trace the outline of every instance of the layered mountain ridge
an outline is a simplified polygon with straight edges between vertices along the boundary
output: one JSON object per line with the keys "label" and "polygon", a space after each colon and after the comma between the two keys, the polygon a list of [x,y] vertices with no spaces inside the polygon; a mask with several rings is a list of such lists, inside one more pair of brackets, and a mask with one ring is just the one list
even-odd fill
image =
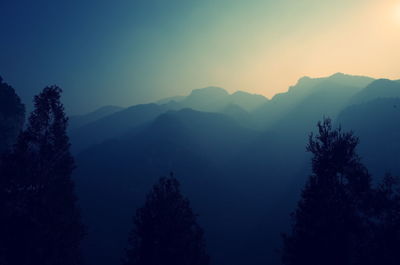
{"label": "layered mountain ridge", "polygon": [[[75,175],[86,222],[92,227],[85,245],[85,252],[90,264],[110,264],[118,262],[127,240],[126,236],[134,208],[143,202],[146,191],[158,177],[173,171],[180,180],[185,191],[200,215],[199,219],[205,229],[208,240],[207,244],[214,264],[279,264],[279,257],[274,250],[279,248],[280,235],[288,226],[288,217],[296,202],[309,170],[309,154],[304,151],[309,133],[315,130],[316,123],[324,117],[331,117],[336,125],[341,124],[347,130],[353,130],[360,138],[359,153],[376,180],[388,170],[395,174],[400,174],[400,121],[400,82],[338,73],[326,78],[302,78],[286,92],[277,95],[269,100],[261,96],[240,92],[230,94],[221,88],[211,87],[195,90],[187,97],[177,97],[121,109],[71,130],[72,145],[77,158],[78,168]],[[104,211],[103,196],[107,196],[110,206]],[[110,239],[106,243],[98,239],[104,236]]]}

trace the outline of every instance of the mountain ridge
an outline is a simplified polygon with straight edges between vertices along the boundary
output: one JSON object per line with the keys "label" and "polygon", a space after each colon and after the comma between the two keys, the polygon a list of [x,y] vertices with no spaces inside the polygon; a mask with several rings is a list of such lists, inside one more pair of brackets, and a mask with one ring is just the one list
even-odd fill
{"label": "mountain ridge", "polygon": [[[331,116],[336,127],[340,122],[346,130],[354,130],[360,137],[360,154],[375,179],[386,169],[378,167],[384,165],[395,174],[400,174],[398,166],[400,130],[400,100],[397,96],[397,81],[383,81],[340,74],[314,80],[308,77],[302,78],[288,91],[266,101],[258,108],[248,111],[231,100],[233,96],[219,87],[196,91],[187,102],[184,97],[159,103],[135,105],[85,125],[85,129],[75,130],[71,138],[73,146],[81,141],[84,145],[77,154],[77,171],[74,175],[85,212],[84,220],[97,231],[85,241],[85,254],[91,261],[88,265],[116,263],[123,252],[132,209],[142,203],[145,193],[157,177],[174,171],[200,215],[200,221],[207,232],[208,244],[214,264],[256,265],[261,264],[279,264],[279,256],[268,249],[276,249],[281,234],[289,225],[288,217],[310,172],[309,154],[304,151],[310,132],[316,131],[316,123],[326,115]],[[383,85],[395,83],[394,89],[387,89],[389,98],[379,98]],[[113,203],[103,206],[105,195]],[[367,98],[366,103],[358,103],[352,100]],[[268,224],[265,229],[258,229],[261,224]],[[244,91],[235,95],[247,97]],[[108,242],[100,242],[103,237],[109,238]],[[248,253],[245,259],[240,253]]]}

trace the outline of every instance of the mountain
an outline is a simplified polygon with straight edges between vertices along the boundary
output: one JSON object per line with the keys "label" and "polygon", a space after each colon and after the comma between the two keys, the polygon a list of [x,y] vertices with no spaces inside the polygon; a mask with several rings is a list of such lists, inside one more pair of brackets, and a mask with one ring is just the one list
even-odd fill
{"label": "mountain", "polygon": [[157,101],[156,103],[161,105],[166,104],[173,102],[178,102],[184,99],[186,97],[184,96],[173,96],[175,97],[170,97],[162,99]]}
{"label": "mountain", "polygon": [[317,121],[322,119],[324,116],[335,119],[336,117],[343,108],[347,107],[350,99],[361,90],[361,88],[347,85],[341,85],[329,79],[320,83],[315,87],[313,92],[302,98],[303,99],[292,106],[291,109],[286,111],[285,115],[281,116],[279,120],[273,125],[275,130],[297,132],[297,135],[307,135],[310,129],[315,125]]}
{"label": "mountain", "polygon": [[341,85],[356,87],[364,88],[365,87],[369,84],[375,80],[375,79],[370,77],[364,76],[354,75],[350,75],[338,72],[328,77],[318,78],[316,79],[321,81],[328,80],[329,80],[338,84]]}
{"label": "mountain", "polygon": [[359,151],[364,162],[368,165],[370,170],[376,178],[382,177],[384,174],[389,172],[396,175],[400,175],[400,163],[399,159],[400,155],[400,98],[397,97],[393,98],[378,98],[361,104],[353,105],[343,110],[337,119],[337,123],[342,125],[345,130],[353,130],[360,140]]}
{"label": "mountain", "polygon": [[151,121],[161,114],[168,110],[168,106],[151,103],[151,104],[136,105],[119,111],[71,131],[70,135],[72,144],[72,149],[74,153],[78,153],[89,147],[100,143],[106,140],[121,136],[134,128]]}
{"label": "mountain", "polygon": [[217,112],[225,108],[229,105],[236,105],[240,107],[246,111],[250,111],[257,108],[269,100],[263,96],[252,94],[246,92],[240,91],[230,94],[225,90],[221,88],[217,87],[208,87],[200,89],[196,89],[191,92],[189,96],[179,101],[182,107],[196,109],[194,110],[213,112]]}
{"label": "mountain", "polygon": [[231,118],[237,122],[241,125],[249,128],[253,128],[254,127],[254,123],[252,115],[248,112],[239,106],[235,104],[229,104],[224,107],[224,108],[219,110],[219,113],[223,114]]}
{"label": "mountain", "polygon": [[344,129],[353,130],[360,139],[359,150],[363,160],[377,180],[388,170],[399,175],[400,103],[396,93],[398,81],[376,80],[366,77],[344,75],[339,73],[325,78],[302,78],[286,92],[267,100],[253,95],[240,92],[230,94],[221,88],[212,87],[196,90],[186,97],[163,101],[157,104],[148,104],[133,106],[89,123],[72,132],[73,145],[80,144],[80,151],[76,158],[78,167],[74,176],[83,210],[83,216],[90,229],[85,248],[88,263],[97,265],[117,263],[124,249],[134,210],[143,202],[146,192],[158,177],[167,175],[172,170],[182,183],[182,188],[193,203],[193,207],[199,214],[199,221],[205,229],[208,247],[214,264],[251,265],[262,264],[280,264],[279,257],[275,250],[279,249],[281,240],[280,233],[289,227],[289,214],[295,206],[310,170],[309,155],[305,150],[310,132],[315,131],[317,122],[325,116],[333,117],[335,126],[341,124]]}
{"label": "mountain", "polygon": [[218,112],[226,108],[231,105],[235,105],[241,108],[245,111],[248,112],[252,111],[268,101],[268,99],[261,95],[253,94],[242,91],[237,91],[231,94],[228,93],[225,89],[218,87],[214,87],[210,86],[205,88],[195,89],[187,96],[178,96],[162,99],[156,102],[156,103],[161,105],[166,104],[173,104],[182,108],[191,108],[195,110],[201,111],[214,112]]}
{"label": "mountain", "polygon": [[352,97],[348,107],[341,112],[337,119],[337,123],[342,125],[343,128],[353,130],[360,140],[359,149],[363,159],[376,179],[389,172],[396,175],[400,174],[400,165],[399,161],[400,153],[400,82],[385,79],[377,79]]}
{"label": "mountain", "polygon": [[221,88],[217,87],[205,87],[207,88],[197,89],[193,90],[186,98],[180,101],[180,105],[184,108],[190,108],[201,111],[215,112],[217,111],[229,103],[229,99],[230,97],[229,93],[225,90]]}
{"label": "mountain", "polygon": [[[374,80],[368,77],[346,75],[341,73],[337,73],[329,77],[321,78],[316,78],[304,77],[298,80],[297,84],[290,87],[287,92],[275,95],[269,102],[256,109],[253,113],[258,124],[263,128],[268,128],[272,126],[286,115],[302,115],[304,117],[308,115],[313,115],[312,119],[315,123],[315,116],[318,115],[317,119],[321,119],[323,115],[335,115],[352,96]],[[321,108],[326,108],[321,112],[315,111]],[[339,100],[337,103],[335,100]]]}
{"label": "mountain", "polygon": [[235,104],[247,111],[250,112],[256,109],[260,106],[268,102],[268,98],[267,100],[263,95],[252,94],[242,91],[236,91],[238,92],[234,92],[231,96],[231,100],[232,104]]}
{"label": "mountain", "polygon": [[92,112],[82,115],[71,116],[69,120],[69,130],[72,131],[85,125],[110,115],[116,112],[123,110],[123,108],[118,106],[104,106]]}
{"label": "mountain", "polygon": [[236,120],[243,125],[252,126],[252,122],[244,108],[255,108],[268,100],[264,97],[243,92],[237,92],[231,95],[222,88],[211,87],[193,90],[189,96],[182,98],[171,98],[159,101],[156,103],[138,105],[123,109],[116,107],[105,107],[87,115],[71,118],[71,127],[70,132],[73,152],[78,153],[92,145],[101,143],[105,140],[120,136],[126,133],[133,128],[144,124],[151,121],[161,114],[167,111],[188,108],[201,111],[214,112],[219,112],[227,115]]}
{"label": "mountain", "polygon": [[[90,264],[114,264],[118,263],[126,243],[131,217],[135,210],[143,201],[146,193],[157,178],[173,171],[180,180],[186,193],[190,197],[195,209],[200,215],[200,221],[207,229],[208,242],[216,262],[225,260],[223,256],[234,248],[234,244],[224,245],[225,239],[229,237],[238,223],[226,224],[227,217],[235,215],[242,197],[235,195],[235,189],[242,180],[232,181],[235,185],[224,182],[229,172],[224,172],[223,165],[227,165],[240,151],[251,143],[258,133],[242,127],[231,119],[221,114],[200,112],[188,109],[177,111],[169,111],[161,115],[138,131],[131,132],[118,139],[110,140],[94,146],[81,153],[77,158],[78,167],[75,177],[86,224],[91,228],[85,247]],[[243,213],[248,211],[243,208]]]}
{"label": "mountain", "polygon": [[398,82],[386,79],[378,79],[371,83],[352,98],[350,103],[353,104],[364,103],[372,100],[378,98],[400,98],[400,83]]}

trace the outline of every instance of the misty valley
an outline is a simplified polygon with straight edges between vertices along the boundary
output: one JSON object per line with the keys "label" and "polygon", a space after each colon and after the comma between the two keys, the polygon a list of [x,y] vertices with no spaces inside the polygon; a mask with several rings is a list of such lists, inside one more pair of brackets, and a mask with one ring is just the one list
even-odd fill
{"label": "misty valley", "polygon": [[379,79],[338,73],[328,77],[318,78],[303,77],[286,91],[270,98],[242,91],[230,93],[219,87],[196,88],[189,95],[167,98],[151,103],[124,107],[108,105],[86,114],[67,117],[63,105],[62,90],[56,86],[48,86],[34,98],[33,110],[29,113],[18,95],[18,89],[0,79],[0,253],[0,265],[47,265],[69,264],[108,265],[113,264],[134,265],[231,265],[284,264],[289,265],[400,264],[400,104],[400,80]]}

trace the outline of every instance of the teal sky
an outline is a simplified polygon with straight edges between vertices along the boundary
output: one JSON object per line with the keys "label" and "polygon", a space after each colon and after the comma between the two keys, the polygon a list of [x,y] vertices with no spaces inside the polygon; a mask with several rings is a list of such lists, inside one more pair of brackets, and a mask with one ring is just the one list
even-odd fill
{"label": "teal sky", "polygon": [[400,0],[338,0],[334,1],[314,0],[283,0],[279,1],[243,0],[140,0],[130,1],[78,0],[67,1],[43,0],[33,1],[7,0],[0,3],[0,30],[2,37],[0,44],[0,75],[13,86],[26,102],[45,85],[57,84],[63,87],[65,104],[71,113],[85,112],[106,104],[127,105],[147,102],[169,96],[188,93],[193,89],[211,85],[223,87],[229,91],[244,90],[270,97],[277,93],[285,91],[300,77],[306,75],[314,77],[341,72],[379,77],[400,78]]}

